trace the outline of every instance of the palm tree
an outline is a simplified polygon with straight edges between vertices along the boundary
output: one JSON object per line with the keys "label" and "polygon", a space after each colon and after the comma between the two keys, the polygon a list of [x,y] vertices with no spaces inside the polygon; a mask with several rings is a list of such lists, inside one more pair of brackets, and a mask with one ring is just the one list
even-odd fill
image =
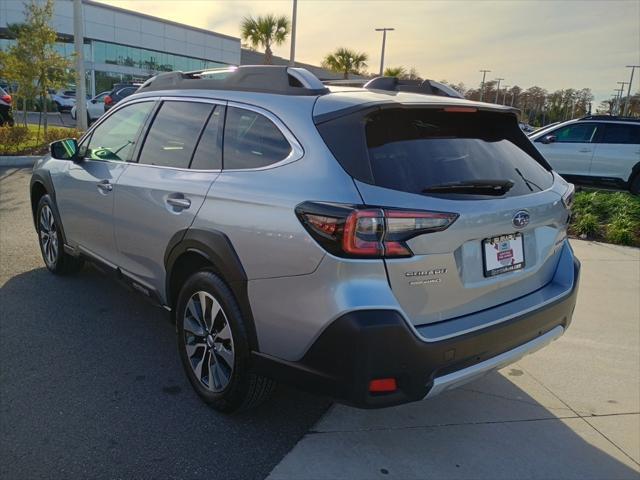
{"label": "palm tree", "polygon": [[407,72],[405,68],[401,66],[397,67],[387,67],[384,71],[384,76],[392,77],[403,78],[407,75]]}
{"label": "palm tree", "polygon": [[365,53],[358,52],[345,48],[337,48],[334,52],[327,55],[322,62],[322,67],[338,72],[342,72],[344,75],[344,79],[348,79],[349,73],[359,74],[361,70],[367,66],[368,55]]}
{"label": "palm tree", "polygon": [[285,41],[290,31],[290,24],[289,19],[285,16],[277,16],[270,14],[265,16],[251,17],[244,17],[241,23],[241,33],[242,39],[246,41],[254,48],[260,46],[265,49],[265,53],[264,64],[271,65],[272,61],[273,53],[271,49],[271,45],[280,45]]}

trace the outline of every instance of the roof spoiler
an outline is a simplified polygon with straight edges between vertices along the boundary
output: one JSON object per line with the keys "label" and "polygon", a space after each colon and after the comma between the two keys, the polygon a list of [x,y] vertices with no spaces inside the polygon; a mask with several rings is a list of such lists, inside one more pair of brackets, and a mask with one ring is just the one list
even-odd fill
{"label": "roof spoiler", "polygon": [[428,79],[423,81],[417,80],[403,80],[396,77],[383,76],[377,77],[364,84],[365,89],[373,90],[398,91],[443,96],[454,98],[464,98],[458,91],[440,82]]}

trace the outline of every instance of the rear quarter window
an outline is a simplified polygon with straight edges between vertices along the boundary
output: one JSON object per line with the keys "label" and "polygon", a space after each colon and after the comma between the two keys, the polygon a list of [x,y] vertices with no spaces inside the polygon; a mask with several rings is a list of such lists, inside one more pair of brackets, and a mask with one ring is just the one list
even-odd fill
{"label": "rear quarter window", "polygon": [[283,160],[291,153],[291,146],[277,126],[265,116],[255,111],[234,107],[227,107],[224,137],[224,147],[223,160],[225,169],[250,169],[268,166]]}

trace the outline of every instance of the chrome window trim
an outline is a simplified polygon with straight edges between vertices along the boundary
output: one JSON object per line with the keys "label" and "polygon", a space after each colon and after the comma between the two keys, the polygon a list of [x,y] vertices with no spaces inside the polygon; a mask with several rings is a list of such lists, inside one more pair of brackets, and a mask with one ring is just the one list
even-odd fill
{"label": "chrome window trim", "polygon": [[240,102],[209,98],[184,96],[166,96],[159,95],[132,99],[118,104],[104,115],[79,139],[78,143],[82,142],[84,138],[92,134],[94,130],[108,118],[119,110],[135,103],[147,102],[172,101],[207,103],[229,107],[234,107],[255,112],[264,116],[272,122],[285,138],[289,144],[291,148],[289,155],[280,161],[261,167],[241,169],[195,169],[142,164],[137,161],[128,161],[124,162],[104,159],[87,159],[85,160],[119,163],[124,163],[128,165],[136,165],[157,168],[162,168],[181,171],[206,172],[247,172],[268,170],[273,168],[277,168],[286,164],[294,162],[300,159],[304,156],[304,149],[293,134],[279,117],[266,109],[250,104]]}

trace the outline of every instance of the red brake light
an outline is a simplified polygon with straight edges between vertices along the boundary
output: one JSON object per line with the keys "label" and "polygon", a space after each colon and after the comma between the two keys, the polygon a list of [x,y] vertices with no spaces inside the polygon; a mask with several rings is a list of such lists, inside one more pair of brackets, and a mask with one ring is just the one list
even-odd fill
{"label": "red brake light", "polygon": [[108,95],[104,97],[104,104],[107,105],[111,105],[113,101],[111,97]]}
{"label": "red brake light", "polygon": [[5,102],[9,104],[11,104],[12,100],[12,97],[8,94],[1,96],[0,99],[1,99]]}
{"label": "red brake light", "polygon": [[477,112],[477,108],[473,107],[455,107],[451,106],[453,107],[445,107],[444,110],[445,112],[460,113],[473,113]]}
{"label": "red brake light", "polygon": [[395,378],[385,378],[381,379],[375,379],[370,381],[369,386],[369,392],[374,393],[389,393],[397,390],[397,383]]}
{"label": "red brake light", "polygon": [[360,256],[382,256],[384,253],[384,248],[382,240],[384,229],[384,213],[380,210],[354,210],[347,218],[344,226],[344,230],[342,238],[342,247],[345,253]]}
{"label": "red brake light", "polygon": [[451,213],[420,211],[406,211],[378,208],[368,208],[360,209],[343,205],[306,202],[297,207],[296,212],[300,220],[314,238],[326,249],[337,256],[367,258],[411,257],[413,253],[405,242],[411,238],[421,234],[445,230],[459,215]]}

